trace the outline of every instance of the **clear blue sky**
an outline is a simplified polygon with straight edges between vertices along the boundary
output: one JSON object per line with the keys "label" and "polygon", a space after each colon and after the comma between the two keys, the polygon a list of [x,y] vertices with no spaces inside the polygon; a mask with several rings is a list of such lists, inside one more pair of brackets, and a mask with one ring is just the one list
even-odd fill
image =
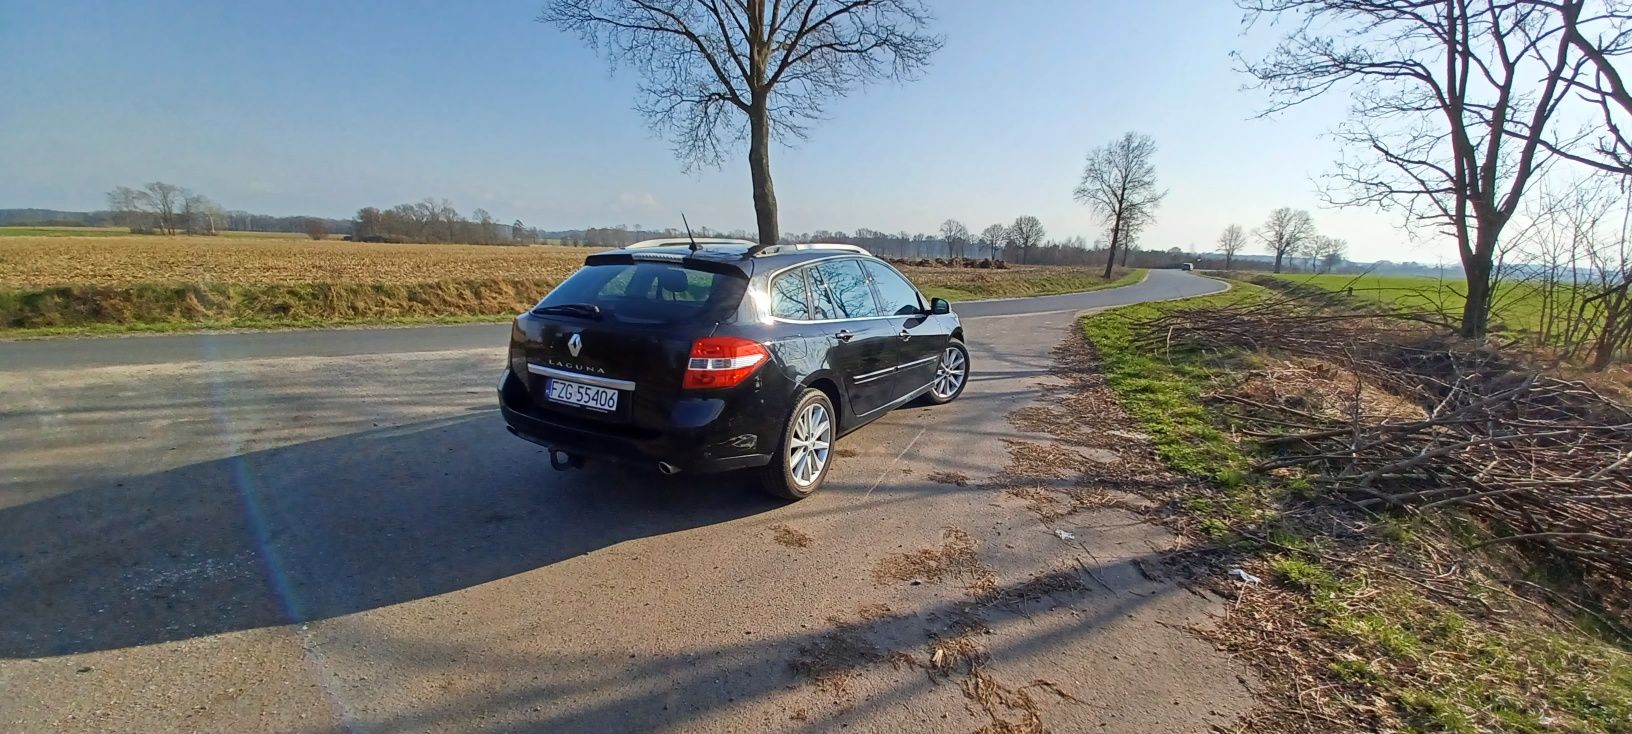
{"label": "clear blue sky", "polygon": [[[465,213],[476,207],[549,229],[613,224],[677,227],[680,212],[717,229],[753,227],[745,159],[739,155],[718,169],[688,175],[633,110],[635,76],[609,67],[575,39],[535,22],[538,0],[467,3],[400,1],[231,3],[0,0],[0,207],[100,208],[108,188],[158,179],[186,185],[235,210],[347,217],[360,207],[447,196]],[[1096,236],[1098,226],[1070,196],[1087,150],[1131,129],[1149,134],[1159,143],[1158,170],[1170,193],[1144,247],[1208,246],[1231,221],[1254,227],[1275,206],[1309,207],[1323,231],[1349,239],[1352,258],[1454,262],[1453,250],[1439,242],[1410,243],[1389,214],[1320,209],[1311,182],[1338,154],[1323,133],[1343,112],[1337,99],[1270,120],[1250,119],[1263,102],[1231,69],[1230,50],[1262,48],[1265,35],[1241,36],[1240,13],[1227,2],[1208,0],[1000,2],[935,1],[945,48],[917,83],[877,85],[832,104],[807,142],[772,152],[784,231],[878,229],[934,232],[950,216],[976,229],[1023,214],[1038,215],[1052,236]]]}

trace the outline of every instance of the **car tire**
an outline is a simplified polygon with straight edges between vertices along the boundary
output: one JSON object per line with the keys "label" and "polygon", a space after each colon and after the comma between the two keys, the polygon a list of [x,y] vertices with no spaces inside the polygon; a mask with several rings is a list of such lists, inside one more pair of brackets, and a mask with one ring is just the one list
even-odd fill
{"label": "car tire", "polygon": [[960,396],[967,384],[970,373],[970,363],[968,350],[961,340],[953,338],[948,343],[936,365],[936,376],[929,389],[924,394],[925,401],[933,405],[941,405],[950,402]]}
{"label": "car tire", "polygon": [[762,490],[780,498],[798,500],[810,496],[822,486],[834,455],[833,444],[837,434],[836,414],[831,401],[825,393],[818,389],[806,388],[800,394],[784,425],[771,463],[761,469],[760,482]]}

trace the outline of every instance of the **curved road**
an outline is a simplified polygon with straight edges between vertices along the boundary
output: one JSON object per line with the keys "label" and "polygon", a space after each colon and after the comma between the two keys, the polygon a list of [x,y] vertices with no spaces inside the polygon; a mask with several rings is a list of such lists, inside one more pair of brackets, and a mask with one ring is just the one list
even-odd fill
{"label": "curved road", "polygon": [[[1147,732],[1228,729],[1251,704],[1241,669],[1186,630],[1205,623],[1219,605],[1152,574],[1172,537],[1123,510],[1103,508],[1050,517],[1018,488],[1005,493],[988,483],[1065,447],[1013,427],[1006,416],[1038,401],[1076,310],[1217,291],[1223,284],[1175,271],[1155,271],[1142,285],[1084,294],[961,304],[976,370],[963,397],[946,407],[900,409],[840,441],[827,487],[806,501],[783,505],[757,493],[743,477],[660,477],[606,465],[554,473],[541,449],[506,435],[493,404],[492,382],[504,359],[502,325],[166,336],[0,343],[0,690],[0,721],[15,731],[834,731],[969,731],[1037,716],[1053,731]],[[979,686],[959,667],[935,674],[934,643],[966,634],[985,655]],[[1128,487],[1112,451],[1096,471],[1030,491]],[[1001,699],[965,699],[993,685],[1009,687]]]}

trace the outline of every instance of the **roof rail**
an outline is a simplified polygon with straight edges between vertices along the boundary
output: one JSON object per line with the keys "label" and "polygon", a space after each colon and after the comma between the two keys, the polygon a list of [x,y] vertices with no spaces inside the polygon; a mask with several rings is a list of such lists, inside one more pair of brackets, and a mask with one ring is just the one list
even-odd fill
{"label": "roof rail", "polygon": [[829,243],[801,243],[803,244],[771,245],[752,252],[754,256],[779,254],[789,252],[812,251],[838,251],[871,254],[868,250],[859,246],[849,244]]}
{"label": "roof rail", "polygon": [[680,245],[690,245],[694,240],[697,245],[723,244],[752,246],[756,244],[748,240],[724,238],[704,238],[700,237],[695,239],[687,238],[664,238],[647,240],[624,246],[624,249],[639,249]]}

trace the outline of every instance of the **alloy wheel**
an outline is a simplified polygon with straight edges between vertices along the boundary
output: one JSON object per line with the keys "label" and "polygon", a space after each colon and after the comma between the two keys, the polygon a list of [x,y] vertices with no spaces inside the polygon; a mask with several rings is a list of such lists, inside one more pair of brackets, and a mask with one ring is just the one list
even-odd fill
{"label": "alloy wheel", "polygon": [[943,353],[937,367],[936,377],[930,388],[937,399],[946,400],[956,395],[961,388],[967,375],[968,361],[961,349],[949,346]]}
{"label": "alloy wheel", "polygon": [[787,454],[789,473],[796,484],[801,487],[809,487],[820,477],[829,457],[830,448],[833,437],[833,423],[826,407],[819,403],[812,403],[805,408],[796,419],[788,441]]}

